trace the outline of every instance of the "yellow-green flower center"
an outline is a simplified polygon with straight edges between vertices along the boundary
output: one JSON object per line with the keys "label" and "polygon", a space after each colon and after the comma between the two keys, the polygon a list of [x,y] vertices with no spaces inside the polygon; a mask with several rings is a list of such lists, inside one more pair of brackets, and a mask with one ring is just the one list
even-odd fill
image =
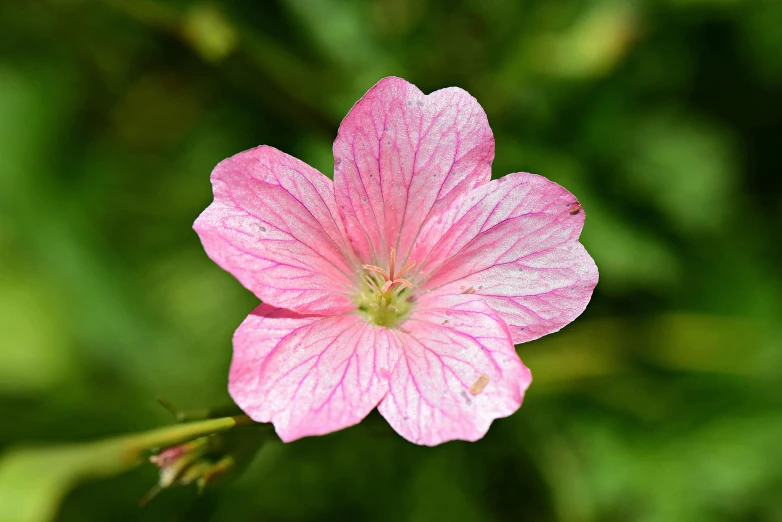
{"label": "yellow-green flower center", "polygon": [[397,273],[395,273],[395,266],[396,256],[395,249],[391,249],[390,269],[387,273],[384,269],[374,265],[362,265],[366,271],[361,290],[357,293],[355,298],[359,313],[363,314],[369,322],[380,326],[391,327],[398,325],[409,313],[413,300],[412,290],[414,286],[408,280],[400,277],[415,265],[415,261],[410,263]]}
{"label": "yellow-green flower center", "polygon": [[411,307],[411,291],[405,287],[397,287],[384,292],[377,291],[377,279],[372,276],[366,276],[375,280],[375,285],[365,284],[363,291],[359,293],[357,297],[358,311],[367,318],[369,322],[380,326],[393,327],[400,323],[407,315]]}

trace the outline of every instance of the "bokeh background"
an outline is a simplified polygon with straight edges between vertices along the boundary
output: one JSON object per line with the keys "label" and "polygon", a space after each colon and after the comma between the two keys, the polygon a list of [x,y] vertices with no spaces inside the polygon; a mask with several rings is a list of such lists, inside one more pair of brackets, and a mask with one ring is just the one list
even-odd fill
{"label": "bokeh background", "polygon": [[[588,217],[582,240],[600,267],[601,279],[587,312],[561,332],[516,348],[536,378],[520,412],[496,423],[482,441],[419,448],[398,437],[373,414],[366,423],[328,436],[262,446],[244,474],[199,496],[193,488],[172,489],[140,509],[136,504],[158,478],[153,465],[75,487],[57,509],[59,521],[302,521],[306,520],[652,522],[782,521],[782,274],[782,171],[782,2],[775,0],[464,0],[278,0],[274,1],[14,0],[0,4],[0,477],[23,445],[80,442],[169,424],[172,418],[154,400],[161,395],[184,409],[230,404],[226,386],[231,334],[257,300],[206,257],[190,225],[211,200],[209,173],[218,160],[259,144],[270,144],[332,175],[331,145],[340,120],[363,93],[383,76],[401,75],[427,92],[456,84],[483,103],[496,137],[495,176],[517,171],[537,172],[567,187],[581,200]],[[35,488],[6,486],[38,483],[74,464],[55,455],[5,474],[5,514]],[[61,504],[54,492],[34,502]]]}

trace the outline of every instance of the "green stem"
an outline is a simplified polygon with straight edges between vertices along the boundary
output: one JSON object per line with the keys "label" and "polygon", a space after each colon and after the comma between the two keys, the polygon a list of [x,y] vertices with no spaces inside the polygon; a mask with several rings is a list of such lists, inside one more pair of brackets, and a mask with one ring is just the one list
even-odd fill
{"label": "green stem", "polygon": [[150,431],[124,436],[118,439],[127,443],[127,451],[132,454],[136,454],[145,450],[171,446],[192,440],[200,437],[230,430],[238,426],[253,424],[252,420],[247,415],[240,415],[185,423],[156,429]]}
{"label": "green stem", "polygon": [[21,522],[46,522],[53,519],[62,498],[74,485],[83,481],[116,475],[130,469],[142,461],[147,451],[179,444],[201,437],[228,431],[237,427],[255,424],[245,414],[183,423],[139,433],[120,436],[91,442],[39,447],[21,447],[8,449],[0,457],[0,521],[10,520]]}

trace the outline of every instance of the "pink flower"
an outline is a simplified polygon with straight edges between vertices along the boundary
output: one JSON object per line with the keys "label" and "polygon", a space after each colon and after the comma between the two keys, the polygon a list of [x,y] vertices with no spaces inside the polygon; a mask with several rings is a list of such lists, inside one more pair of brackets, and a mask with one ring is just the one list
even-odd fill
{"label": "pink flower", "polygon": [[236,330],[229,388],[234,400],[254,421],[272,422],[283,441],[332,432],[360,422],[375,406],[399,434],[417,444],[434,445],[453,439],[476,440],[484,436],[493,420],[514,413],[532,379],[513,346],[558,330],[576,318],[586,307],[599,276],[595,264],[578,240],[585,218],[579,202],[567,190],[537,175],[519,172],[491,181],[494,140],[485,113],[475,99],[462,89],[448,88],[426,95],[399,77],[382,79],[354,106],[341,124],[333,149],[335,160],[334,182],[304,163],[266,145],[238,154],[220,163],[212,173],[214,201],[194,223],[208,255],[263,301]]}

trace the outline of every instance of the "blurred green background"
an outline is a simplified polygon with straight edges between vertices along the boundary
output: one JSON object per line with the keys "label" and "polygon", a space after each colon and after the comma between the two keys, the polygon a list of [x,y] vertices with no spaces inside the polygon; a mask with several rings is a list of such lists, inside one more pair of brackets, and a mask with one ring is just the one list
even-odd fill
{"label": "blurred green background", "polygon": [[[782,521],[782,270],[782,171],[782,3],[778,0],[524,0],[353,0],[202,1],[124,0],[12,0],[0,4],[0,469],[26,444],[84,441],[171,423],[171,417],[154,401],[158,394],[187,409],[225,404],[231,334],[257,300],[206,257],[190,225],[211,200],[209,173],[218,160],[261,143],[274,146],[332,174],[331,146],[339,122],[356,100],[382,76],[400,75],[427,92],[453,84],[466,89],[483,104],[496,136],[495,176],[517,171],[537,172],[567,187],[581,200],[588,217],[582,240],[600,267],[601,280],[585,315],[561,332],[517,348],[536,378],[520,412],[495,424],[483,441],[425,448],[406,443],[373,415],[365,424],[326,436],[263,446],[245,474],[199,496],[193,487],[167,491],[140,510],[136,503],[158,478],[151,464],[110,479],[79,484],[62,502],[57,521],[302,521],[306,520],[651,522]],[[69,462],[52,457],[15,471],[17,484],[40,484]],[[0,493],[0,503],[22,502],[26,487]]]}

